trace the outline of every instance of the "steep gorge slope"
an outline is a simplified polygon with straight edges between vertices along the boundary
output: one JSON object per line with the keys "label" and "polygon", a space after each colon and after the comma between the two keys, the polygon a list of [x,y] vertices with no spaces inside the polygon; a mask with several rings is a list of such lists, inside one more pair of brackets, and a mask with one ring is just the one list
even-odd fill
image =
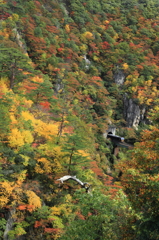
{"label": "steep gorge slope", "polygon": [[[2,239],[19,239],[21,235],[25,239],[59,239],[63,235],[65,240],[72,234],[72,239],[82,239],[86,234],[90,226],[94,229],[93,236],[89,239],[118,239],[119,234],[122,239],[133,239],[135,233],[131,227],[133,220],[137,218],[130,207],[130,203],[121,190],[120,197],[115,198],[116,193],[121,187],[118,183],[116,184],[110,174],[118,175],[117,171],[111,172],[112,164],[116,160],[112,153],[112,146],[109,140],[104,140],[103,135],[110,125],[114,125],[118,128],[118,132],[129,138],[136,138],[138,134],[137,129],[144,124],[158,125],[154,116],[158,110],[159,36],[158,1],[140,1],[134,0],[130,2],[126,0],[110,1],[104,0],[98,1],[70,0],[61,1],[51,0],[27,1],[1,0],[0,5],[0,67],[1,87],[0,91],[1,169],[0,181],[1,187],[0,205],[1,209],[0,235]],[[69,183],[59,186],[55,179],[67,174],[76,175],[84,181],[89,182],[95,190],[94,196],[98,200],[94,202],[79,186]],[[103,227],[96,229],[92,222],[95,217]],[[85,231],[81,234],[81,220],[85,220]],[[71,225],[72,220],[77,220],[77,224]],[[101,209],[99,201],[106,207]],[[124,212],[120,210],[119,205],[123,206]],[[110,210],[114,208],[115,216]],[[120,219],[122,225],[117,225]],[[126,233],[129,228],[130,236]],[[90,204],[87,209],[87,200]],[[128,169],[124,165],[123,169]],[[69,227],[67,232],[67,222]],[[77,234],[78,238],[73,238]],[[114,199],[113,203],[110,199]]]}

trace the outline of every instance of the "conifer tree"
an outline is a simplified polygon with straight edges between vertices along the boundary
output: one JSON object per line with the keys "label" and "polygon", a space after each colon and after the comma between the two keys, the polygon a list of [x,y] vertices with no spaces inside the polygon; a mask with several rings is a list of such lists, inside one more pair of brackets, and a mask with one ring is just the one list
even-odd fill
{"label": "conifer tree", "polygon": [[28,57],[22,53],[19,49],[13,48],[0,47],[0,76],[3,77],[8,77],[10,83],[9,86],[10,89],[13,89],[17,83],[21,82],[26,77],[24,73],[24,71],[28,71],[30,74],[33,73],[33,69],[29,62],[30,61]]}

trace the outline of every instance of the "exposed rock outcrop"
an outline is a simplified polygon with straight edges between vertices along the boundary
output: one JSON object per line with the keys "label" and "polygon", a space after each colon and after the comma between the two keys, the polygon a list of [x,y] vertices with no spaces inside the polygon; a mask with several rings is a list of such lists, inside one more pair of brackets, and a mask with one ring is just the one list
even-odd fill
{"label": "exposed rock outcrop", "polygon": [[[124,118],[127,123],[127,127],[132,127],[137,128],[139,124],[139,123],[144,122],[145,116],[146,108],[141,106],[135,102],[136,101],[130,98],[129,98],[128,94],[124,94],[123,97],[123,114]],[[126,77],[122,69],[119,69],[118,65],[117,68],[114,74],[114,82],[120,87],[123,85]]]}
{"label": "exposed rock outcrop", "polygon": [[125,79],[125,75],[123,71],[124,70],[122,70],[117,67],[117,69],[114,74],[114,80],[117,85],[119,85],[119,86],[124,84]]}
{"label": "exposed rock outcrop", "polygon": [[128,127],[132,127],[137,128],[140,122],[143,122],[145,117],[145,111],[146,111],[145,107],[142,107],[135,103],[133,99],[129,99],[127,95],[125,93],[123,101],[124,103],[124,119],[126,120],[127,124]]}
{"label": "exposed rock outcrop", "polygon": [[10,230],[12,230],[14,222],[14,220],[13,215],[14,215],[16,210],[15,209],[15,208],[11,210],[7,213],[7,222],[5,232],[4,230],[3,240],[8,240],[9,238],[8,234]]}
{"label": "exposed rock outcrop", "polygon": [[[9,233],[14,227],[14,223],[15,221],[14,216],[16,212],[16,208],[15,207],[11,209],[7,212],[6,216],[7,220],[7,221],[5,230],[3,236],[3,240],[9,240],[13,238],[9,237]],[[26,239],[25,234],[18,236],[15,238],[13,239],[16,240],[24,240]]]}
{"label": "exposed rock outcrop", "polygon": [[85,68],[88,69],[89,69],[91,63],[85,54],[83,57],[85,61]]}
{"label": "exposed rock outcrop", "polygon": [[56,94],[60,92],[58,91],[63,91],[64,89],[64,85],[61,80],[58,80],[54,87],[55,92]]}
{"label": "exposed rock outcrop", "polygon": [[22,41],[22,37],[18,31],[17,28],[14,28],[13,31],[14,36],[17,43],[19,47],[23,49],[24,53],[27,54],[27,47],[23,40]]}

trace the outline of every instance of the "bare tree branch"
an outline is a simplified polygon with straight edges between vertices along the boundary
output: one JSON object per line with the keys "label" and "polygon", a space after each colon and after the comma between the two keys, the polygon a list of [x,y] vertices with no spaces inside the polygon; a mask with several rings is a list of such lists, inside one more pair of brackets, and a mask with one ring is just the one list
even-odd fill
{"label": "bare tree branch", "polygon": [[69,180],[70,179],[75,181],[79,184],[80,184],[82,188],[85,188],[86,192],[89,192],[89,189],[91,185],[89,183],[85,182],[83,182],[77,178],[75,177],[77,176],[74,176],[66,175],[58,179],[57,180],[57,181],[61,181],[62,185],[64,183],[62,182]]}

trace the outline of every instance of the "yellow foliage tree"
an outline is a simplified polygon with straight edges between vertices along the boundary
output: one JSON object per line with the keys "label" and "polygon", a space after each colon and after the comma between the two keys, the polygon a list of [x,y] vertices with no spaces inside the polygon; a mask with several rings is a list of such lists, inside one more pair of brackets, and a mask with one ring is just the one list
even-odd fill
{"label": "yellow foliage tree", "polygon": [[52,173],[52,165],[50,161],[45,158],[41,158],[37,160],[37,163],[35,167],[35,172],[38,173],[43,174],[44,172],[51,173]]}
{"label": "yellow foliage tree", "polygon": [[12,195],[13,188],[12,183],[5,181],[4,182],[0,182],[0,208],[1,208],[7,205],[10,199],[11,193]]}
{"label": "yellow foliage tree", "polygon": [[35,119],[33,115],[28,111],[22,111],[22,113],[21,114],[25,121],[31,120],[33,123],[35,120]]}
{"label": "yellow foliage tree", "polygon": [[70,194],[66,194],[68,195],[65,195],[64,202],[66,203],[59,205],[61,206],[55,206],[51,208],[51,211],[53,215],[61,216],[59,215],[63,214],[65,214],[63,215],[68,216],[72,211],[72,205],[71,200],[72,202],[72,196]]}
{"label": "yellow foliage tree", "polygon": [[38,134],[37,135],[38,137],[42,137],[46,140],[51,140],[56,137],[58,133],[59,123],[53,123],[55,122],[50,123],[46,123],[39,119],[37,119],[28,111],[23,111],[22,114],[23,119],[26,121],[30,120],[32,123],[33,129],[34,127],[34,132]]}
{"label": "yellow foliage tree", "polygon": [[31,144],[33,141],[33,137],[30,131],[28,130],[19,131],[17,128],[13,128],[11,131],[10,136],[9,134],[8,139],[10,147],[17,148],[23,146],[25,144]]}
{"label": "yellow foliage tree", "polygon": [[38,209],[36,208],[39,208],[41,207],[41,201],[39,197],[32,191],[31,190],[27,190],[26,193],[28,199],[28,203],[30,206],[31,207],[27,209],[31,211]]}
{"label": "yellow foliage tree", "polygon": [[47,144],[41,144],[38,149],[42,151],[49,159],[49,160],[45,158],[39,158],[37,159],[37,163],[35,169],[36,173],[41,173],[39,174],[48,173],[46,174],[55,172],[57,174],[63,171],[63,168],[61,164],[62,164],[63,160],[64,153],[62,152],[60,146],[54,146]]}
{"label": "yellow foliage tree", "polygon": [[36,124],[34,126],[35,133],[36,131],[38,135],[43,137],[47,140],[51,140],[53,137],[54,135],[54,137],[57,136],[58,130],[58,126],[57,124],[47,123],[44,122],[40,120],[37,120]]}
{"label": "yellow foliage tree", "polygon": [[42,83],[44,82],[43,78],[37,75],[31,78],[31,79],[33,82]]}
{"label": "yellow foliage tree", "polygon": [[[11,93],[11,90],[9,90],[9,82],[8,78],[5,77],[1,77],[0,80],[1,88],[1,92],[5,93],[10,91]],[[1,32],[0,34],[1,36]]]}
{"label": "yellow foliage tree", "polygon": [[66,32],[69,33],[70,31],[70,26],[67,24],[66,23],[65,28]]}
{"label": "yellow foliage tree", "polygon": [[61,165],[63,161],[63,158],[64,154],[61,150],[61,147],[59,146],[54,146],[52,149],[52,146],[48,146],[48,148],[46,150],[46,154],[52,158],[53,159],[54,167],[56,170],[56,172],[58,172],[62,170],[62,165]]}
{"label": "yellow foliage tree", "polygon": [[22,135],[20,131],[16,128],[12,129],[10,134],[8,138],[9,144],[11,147],[20,147],[24,145],[24,140]]}
{"label": "yellow foliage tree", "polygon": [[30,131],[28,130],[24,130],[23,132],[22,130],[22,135],[25,143],[31,144],[33,141],[33,137]]}
{"label": "yellow foliage tree", "polygon": [[129,67],[127,63],[125,63],[122,65],[124,70],[127,70]]}
{"label": "yellow foliage tree", "polygon": [[93,34],[91,32],[87,31],[85,32],[81,35],[81,40],[84,42],[86,42],[92,39],[93,39]]}

